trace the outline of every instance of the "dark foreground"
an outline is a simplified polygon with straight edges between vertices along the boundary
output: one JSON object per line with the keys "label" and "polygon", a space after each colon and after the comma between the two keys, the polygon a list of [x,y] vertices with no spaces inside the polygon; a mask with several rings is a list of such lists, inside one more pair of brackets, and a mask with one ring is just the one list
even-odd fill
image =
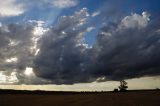
{"label": "dark foreground", "polygon": [[9,91],[11,90],[6,91],[2,90],[4,91],[0,91],[0,106],[160,106],[160,91],[158,90],[132,91],[122,92],[104,92],[100,93],[96,92],[83,92],[79,93],[73,92],[44,92],[38,91],[34,92],[22,91]]}

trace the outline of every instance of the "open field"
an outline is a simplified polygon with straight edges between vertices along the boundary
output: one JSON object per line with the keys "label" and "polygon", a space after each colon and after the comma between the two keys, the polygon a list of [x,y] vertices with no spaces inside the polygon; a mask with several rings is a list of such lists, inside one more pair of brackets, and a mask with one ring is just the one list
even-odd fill
{"label": "open field", "polygon": [[144,90],[140,91],[136,91],[118,92],[114,92],[116,93],[110,92],[105,92],[99,93],[95,92],[95,93],[88,92],[84,93],[64,92],[28,92],[18,92],[6,91],[4,92],[0,91],[0,106],[160,106],[160,91],[158,90]]}

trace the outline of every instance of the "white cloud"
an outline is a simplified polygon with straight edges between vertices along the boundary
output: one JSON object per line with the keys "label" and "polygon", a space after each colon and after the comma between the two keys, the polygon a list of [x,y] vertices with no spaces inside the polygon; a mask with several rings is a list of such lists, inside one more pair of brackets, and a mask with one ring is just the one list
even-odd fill
{"label": "white cloud", "polygon": [[33,31],[33,34],[39,36],[43,35],[43,34],[48,30],[43,27],[45,23],[44,21],[34,21],[32,22],[37,24]]}
{"label": "white cloud", "polygon": [[100,13],[101,12],[97,11],[93,13],[92,16],[93,17],[95,17],[99,15]]}
{"label": "white cloud", "polygon": [[15,0],[1,0],[0,5],[0,15],[1,17],[12,16],[16,16],[21,14],[25,11],[23,7],[23,4],[15,2],[17,1]]}
{"label": "white cloud", "polygon": [[0,21],[0,27],[2,27],[2,23]]}
{"label": "white cloud", "polygon": [[96,28],[94,27],[88,27],[87,30],[87,32],[90,32]]}
{"label": "white cloud", "polygon": [[[62,9],[63,8],[67,8],[75,6],[78,4],[78,0],[34,0],[34,2],[30,2],[29,0],[19,1],[21,0],[1,0],[0,3],[0,17],[18,16],[18,15],[22,14],[30,8],[32,8],[36,6],[39,6],[40,8],[43,7],[44,4],[50,6]],[[44,7],[45,9],[45,6]]]}
{"label": "white cloud", "polygon": [[78,2],[77,0],[53,0],[52,5],[53,3],[53,6],[60,8],[66,8],[75,6],[79,3]]}
{"label": "white cloud", "polygon": [[120,28],[136,28],[136,27],[140,29],[146,27],[147,26],[150,19],[149,16],[151,15],[146,12],[143,12],[142,15],[137,14],[135,13],[130,15],[132,16],[127,16],[122,19],[121,23]]}
{"label": "white cloud", "polygon": [[7,44],[11,47],[18,45],[20,42],[17,42],[19,41],[9,39],[9,44]]}
{"label": "white cloud", "polygon": [[31,47],[30,48],[31,54],[34,54],[36,56],[40,50],[37,46],[38,44],[39,39],[45,34],[43,33],[45,33],[50,29],[48,28],[44,28],[45,22],[40,20],[39,21],[33,20],[29,20],[29,23],[34,24],[35,24],[34,28],[33,29],[33,35],[31,39],[33,43]]}
{"label": "white cloud", "polygon": [[5,60],[7,63],[16,62],[18,61],[18,58],[17,57],[13,57]]}
{"label": "white cloud", "polygon": [[17,75],[17,73],[13,71],[14,72],[11,72],[8,76],[5,71],[0,71],[0,84],[11,84],[18,83],[18,79],[16,75]]}
{"label": "white cloud", "polygon": [[28,76],[33,76],[34,75],[33,70],[31,67],[26,67],[25,71],[24,72],[25,75]]}
{"label": "white cloud", "polygon": [[110,37],[112,36],[112,34],[108,32],[101,32],[102,35]]}

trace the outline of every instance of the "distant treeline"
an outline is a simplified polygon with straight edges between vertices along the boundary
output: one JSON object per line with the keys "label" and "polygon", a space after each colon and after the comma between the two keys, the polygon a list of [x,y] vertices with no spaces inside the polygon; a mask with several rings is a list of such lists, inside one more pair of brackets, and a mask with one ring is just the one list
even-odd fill
{"label": "distant treeline", "polygon": [[[107,93],[117,93],[113,91],[48,91],[36,90],[32,91],[26,90],[19,90],[5,89],[0,89],[0,94],[41,94],[54,95],[52,94],[57,95],[59,95],[64,94],[62,95],[69,94],[92,94]],[[155,89],[151,90],[127,90],[127,92],[142,91],[140,92],[145,91],[153,91],[157,90],[160,91],[159,89]]]}
{"label": "distant treeline", "polygon": [[102,93],[108,92],[110,91],[50,91],[36,90],[32,91],[28,90],[19,90],[5,89],[0,89],[0,94],[77,94],[88,93],[86,94],[92,93],[90,94],[95,93],[101,93],[104,92]]}

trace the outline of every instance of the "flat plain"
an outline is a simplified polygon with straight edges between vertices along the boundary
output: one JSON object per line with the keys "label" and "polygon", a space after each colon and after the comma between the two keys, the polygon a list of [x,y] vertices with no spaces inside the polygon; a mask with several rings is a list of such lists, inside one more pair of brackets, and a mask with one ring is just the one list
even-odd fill
{"label": "flat plain", "polygon": [[117,92],[73,92],[38,92],[40,91],[34,92],[29,92],[29,93],[26,91],[21,92],[17,91],[15,92],[10,91],[0,92],[0,106],[160,106],[160,90],[139,90],[141,91],[137,91]]}

